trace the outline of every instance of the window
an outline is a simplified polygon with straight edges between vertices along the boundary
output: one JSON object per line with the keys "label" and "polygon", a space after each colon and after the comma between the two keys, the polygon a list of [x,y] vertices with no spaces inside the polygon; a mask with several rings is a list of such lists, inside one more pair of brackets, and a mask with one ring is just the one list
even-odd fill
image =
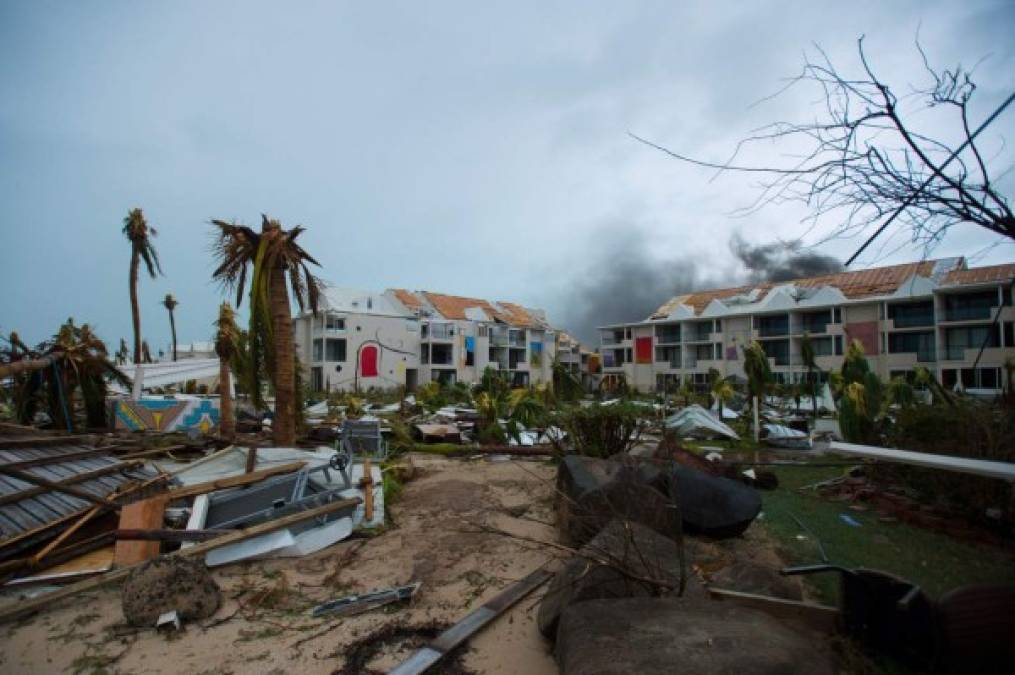
{"label": "window", "polygon": [[715,343],[714,347],[715,351],[715,357],[714,355],[715,360],[723,360],[722,343]]}
{"label": "window", "polygon": [[1010,347],[1015,346],[1015,322],[1005,322],[1004,327],[1004,346]]}
{"label": "window", "polygon": [[633,361],[632,353],[632,349],[630,348],[626,348],[624,354],[625,352],[625,362],[629,363]]}
{"label": "window", "polygon": [[624,339],[626,340],[630,340],[632,335],[632,332],[630,328],[625,328],[624,331]]}
{"label": "window", "polygon": [[841,307],[834,307],[832,311],[832,323],[837,324],[841,324],[842,322],[841,311]]}
{"label": "window", "polygon": [[834,336],[834,345],[835,355],[840,356],[843,354],[842,336]]}
{"label": "window", "polygon": [[467,366],[475,366],[475,351],[466,351],[466,355],[465,364]]}
{"label": "window", "polygon": [[346,339],[328,339],[326,342],[326,361],[342,362],[346,361]]}
{"label": "window", "polygon": [[313,339],[313,353],[312,360],[315,362],[319,362],[323,360],[323,339]]}
{"label": "window", "polygon": [[329,331],[344,331],[346,327],[344,317],[339,317],[328,315],[326,318],[326,329]]}
{"label": "window", "polygon": [[479,325],[477,329],[477,337],[489,337],[489,327],[485,325]]}
{"label": "window", "polygon": [[892,319],[896,328],[934,326],[934,307],[932,301],[890,305],[888,309],[888,318]]}
{"label": "window", "polygon": [[311,370],[311,387],[313,391],[323,391],[324,387],[323,380],[323,369],[320,367],[313,367]]}

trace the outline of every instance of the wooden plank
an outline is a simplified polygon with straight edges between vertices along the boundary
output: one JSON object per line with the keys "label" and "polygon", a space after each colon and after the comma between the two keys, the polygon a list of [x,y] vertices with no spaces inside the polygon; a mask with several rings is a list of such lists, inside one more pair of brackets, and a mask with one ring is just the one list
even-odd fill
{"label": "wooden plank", "polygon": [[1001,479],[1015,483],[1015,463],[1003,462],[918,452],[840,442],[832,442],[828,445],[831,451],[878,460],[892,462]]}
{"label": "wooden plank", "polygon": [[[162,528],[168,496],[162,495],[155,497],[137,501],[123,507],[120,514],[119,529],[158,529]],[[160,552],[161,544],[159,540],[129,540],[125,539],[116,541],[114,563],[116,567],[136,564],[158,556]]]}
{"label": "wooden plank", "polygon": [[174,542],[205,541],[227,534],[234,530],[221,529],[183,530],[173,529],[117,529],[115,533],[115,539],[121,540],[166,541]]}
{"label": "wooden plank", "polygon": [[176,499],[195,496],[218,490],[252,484],[273,476],[294,472],[303,468],[307,462],[294,462],[264,469],[251,473],[238,475],[178,488],[169,491],[169,499]]}
{"label": "wooden plank", "polygon": [[56,481],[51,481],[23,471],[0,466],[0,473],[41,487],[48,488],[48,492],[56,491],[71,495],[90,502],[96,504],[117,508],[115,503],[106,498],[97,496],[82,489]]}
{"label": "wooden plank", "polygon": [[364,520],[368,523],[372,522],[374,514],[373,483],[371,469],[371,462],[370,458],[365,458],[363,464],[363,474],[362,485],[364,493]]}
{"label": "wooden plank", "polygon": [[708,592],[717,600],[732,602],[742,606],[763,611],[778,618],[797,620],[813,628],[832,634],[838,632],[838,624],[841,614],[838,608],[825,605],[801,602],[768,596],[725,589],[710,587]]}
{"label": "wooden plank", "polygon": [[[110,474],[124,471],[137,467],[142,462],[123,462],[113,464],[90,471],[79,473],[70,477],[53,482],[59,485],[72,485]],[[5,505],[50,492],[50,488],[38,486],[0,497],[0,507]]]}
{"label": "wooden plank", "polygon": [[17,469],[21,469],[60,463],[67,461],[90,458],[100,456],[113,456],[111,452],[105,448],[90,448],[90,449],[60,454],[53,454],[20,461],[0,464],[0,467]]}
{"label": "wooden plank", "polygon": [[494,620],[514,604],[550,579],[554,575],[541,566],[522,579],[514,583],[491,600],[467,615],[456,624],[442,633],[433,641],[413,654],[407,659],[390,671],[388,675],[419,675],[434,665],[446,654]]}
{"label": "wooden plank", "polygon": [[44,558],[103,510],[102,506],[94,506],[89,511],[70,527],[65,530],[39,552],[32,557],[32,564],[37,565]]}
{"label": "wooden plank", "polygon": [[247,449],[245,469],[245,473],[249,474],[254,472],[256,467],[257,453],[258,448],[256,446],[252,446]]}
{"label": "wooden plank", "polygon": [[86,434],[82,435],[71,435],[37,436],[27,435],[23,437],[13,438],[0,440],[0,449],[19,448],[31,448],[66,445],[66,446],[83,445],[93,445],[96,439],[95,435]]}
{"label": "wooden plank", "polygon": [[[302,522],[354,506],[362,502],[358,497],[333,502],[311,509],[272,520],[179,550],[168,555],[173,556],[178,555],[187,557],[202,556],[211,550],[298,524]],[[137,566],[130,566],[117,569],[99,577],[88,579],[35,598],[13,602],[0,609],[0,623],[33,613],[58,601],[105,585],[125,578]]]}
{"label": "wooden plank", "polygon": [[[133,452],[119,456],[120,458],[125,460],[145,458],[156,456],[180,450],[186,449],[191,446],[183,445],[172,445],[163,447]],[[195,448],[195,450],[199,450],[201,448]]]}

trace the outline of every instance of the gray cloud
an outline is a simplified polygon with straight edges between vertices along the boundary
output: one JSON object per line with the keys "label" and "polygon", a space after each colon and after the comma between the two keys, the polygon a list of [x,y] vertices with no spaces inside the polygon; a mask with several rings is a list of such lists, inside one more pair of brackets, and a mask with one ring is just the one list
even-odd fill
{"label": "gray cloud", "polygon": [[[583,326],[642,317],[674,292],[734,278],[724,272],[740,264],[727,241],[740,228],[762,243],[801,237],[803,213],[784,204],[761,210],[745,223],[726,216],[757,194],[749,179],[686,167],[628,139],[628,131],[698,156],[726,157],[738,140],[763,123],[812,115],[814,98],[797,93],[750,107],[800,68],[801,52],[817,41],[837,60],[852,64],[856,37],[865,33],[872,58],[900,87],[920,73],[918,56],[905,49],[919,24],[925,45],[938,63],[973,62],[989,51],[994,55],[978,69],[986,109],[1010,91],[1015,13],[1010,2],[828,3],[626,3],[458,5],[302,3],[295,9],[272,2],[76,3],[12,0],[0,4],[0,285],[13,291],[0,295],[0,331],[16,329],[33,342],[51,334],[68,315],[94,323],[110,344],[131,333],[126,277],[129,251],[119,224],[129,208],[141,205],[160,233],[157,243],[168,276],[141,284],[143,328],[152,345],[168,343],[168,318],[158,302],[167,291],[179,297],[178,332],[182,341],[208,339],[220,296],[209,280],[208,218],[256,221],[262,212],[308,228],[302,242],[323,264],[322,276],[337,284],[368,288],[411,287],[526,302]],[[587,273],[617,281],[602,287],[611,304],[597,304],[591,279],[578,279],[575,295],[560,291],[576,261],[598,261]],[[972,227],[949,238],[937,253],[959,256],[983,248],[987,240]],[[598,226],[616,213],[623,224],[638,223],[639,245],[602,234]],[[819,254],[843,258],[855,243],[839,240],[823,246]],[[1011,259],[1010,247],[992,251],[981,264]],[[997,131],[1015,138],[1015,116],[1006,116]],[[894,260],[914,257],[910,247],[893,254]]]}

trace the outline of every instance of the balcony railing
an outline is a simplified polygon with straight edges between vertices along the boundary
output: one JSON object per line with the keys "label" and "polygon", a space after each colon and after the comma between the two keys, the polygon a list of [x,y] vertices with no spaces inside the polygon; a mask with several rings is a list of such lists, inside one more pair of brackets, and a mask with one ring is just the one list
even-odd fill
{"label": "balcony railing", "polygon": [[601,343],[604,345],[617,345],[623,343],[623,337],[610,333],[608,334],[603,334],[602,336]]}
{"label": "balcony railing", "polygon": [[693,368],[697,367],[698,360],[696,355],[689,355],[684,357],[684,368]]}
{"label": "balcony railing", "polygon": [[995,307],[979,306],[968,306],[966,307],[958,307],[946,309],[945,314],[945,321],[951,321],[987,320],[992,318],[992,313]]}
{"label": "balcony railing", "polygon": [[681,334],[679,330],[674,331],[659,331],[656,335],[656,339],[659,344],[675,344],[681,342]]}
{"label": "balcony railing", "polygon": [[923,363],[931,363],[936,362],[937,359],[935,351],[929,351],[925,350],[923,351],[917,351],[917,361]]}
{"label": "balcony railing", "polygon": [[687,333],[687,342],[708,342],[712,341],[712,331],[708,330],[704,331],[691,331]]}
{"label": "balcony railing", "polygon": [[827,321],[821,320],[823,321],[802,321],[800,324],[799,329],[799,333],[822,334],[827,332]]}
{"label": "balcony railing", "polygon": [[893,317],[893,324],[895,328],[926,327],[934,325],[934,316],[932,312],[931,313],[913,314],[900,314]]}
{"label": "balcony railing", "polygon": [[439,340],[449,340],[454,338],[455,334],[455,326],[452,324],[430,324],[426,329],[422,336],[424,339]]}
{"label": "balcony railing", "polygon": [[965,346],[945,346],[943,350],[943,359],[947,361],[958,361],[965,360],[965,353],[968,348]]}

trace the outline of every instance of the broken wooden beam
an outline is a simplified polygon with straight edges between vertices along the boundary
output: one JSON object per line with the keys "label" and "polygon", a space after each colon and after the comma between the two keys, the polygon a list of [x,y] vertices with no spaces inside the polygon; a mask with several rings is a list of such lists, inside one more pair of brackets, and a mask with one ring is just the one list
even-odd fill
{"label": "broken wooden beam", "polygon": [[162,541],[173,542],[206,541],[235,531],[234,530],[222,529],[202,529],[198,530],[180,529],[117,529],[114,534],[116,540]]}
{"label": "broken wooden beam", "polygon": [[305,466],[306,462],[292,462],[289,463],[248,473],[228,477],[181,487],[171,490],[167,494],[171,500],[199,495],[218,490],[241,486],[255,483],[270,477],[282,474],[290,473],[300,470]]}
{"label": "broken wooden beam", "polygon": [[[358,497],[334,502],[255,525],[247,529],[237,531],[167,554],[171,556],[195,557],[221,547],[268,533],[357,505],[362,501]],[[44,595],[11,603],[0,609],[0,623],[31,614],[58,601],[105,585],[126,578],[139,564],[115,570],[100,576],[84,580]]]}
{"label": "broken wooden beam", "polygon": [[836,634],[841,613],[838,608],[825,605],[815,604],[732,590],[711,587],[707,590],[717,600],[732,602],[738,605],[763,611],[780,619],[791,619],[799,621],[809,626],[830,634]]}

